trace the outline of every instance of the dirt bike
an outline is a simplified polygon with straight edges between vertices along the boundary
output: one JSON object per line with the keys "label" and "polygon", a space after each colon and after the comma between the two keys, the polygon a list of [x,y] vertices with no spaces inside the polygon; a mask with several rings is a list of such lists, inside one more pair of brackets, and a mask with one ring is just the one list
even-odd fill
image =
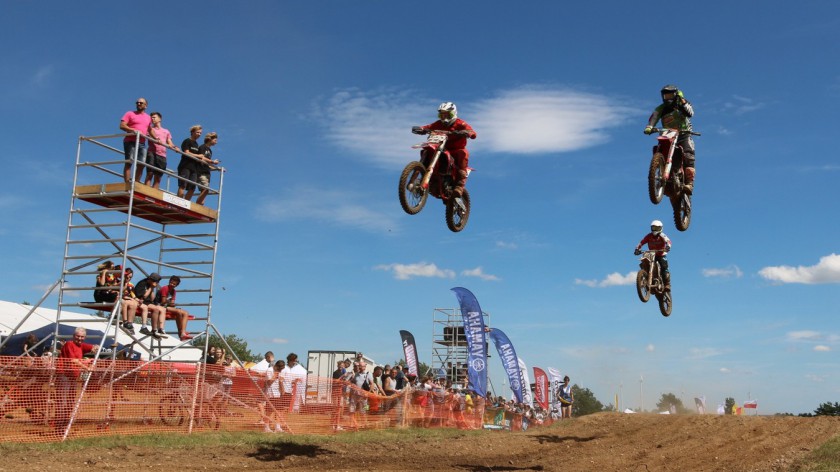
{"label": "dirt bike", "polygon": [[652,130],[659,133],[657,145],[653,147],[653,154],[650,165],[648,179],[648,187],[650,200],[654,204],[660,203],[664,194],[669,197],[673,210],[674,223],[677,229],[685,232],[689,227],[691,216],[691,195],[684,191],[684,185],[683,154],[681,146],[676,144],[681,133],[686,133],[700,137],[700,133],[675,129],[652,128]]}
{"label": "dirt bike", "polygon": [[[425,130],[416,126],[411,131],[416,134],[429,134],[426,142],[411,147],[415,149],[421,149],[421,161],[412,161],[403,170],[399,180],[399,201],[404,211],[410,215],[418,214],[425,205],[429,194],[442,200],[446,207],[445,216],[448,228],[455,233],[463,230],[467,223],[470,213],[470,193],[465,189],[459,198],[454,193],[458,178],[458,171],[453,158],[446,148],[447,138],[458,132],[431,130]],[[472,168],[466,168],[467,176],[471,172]]]}
{"label": "dirt bike", "polygon": [[648,250],[641,253],[640,264],[640,269],[637,273],[636,280],[636,287],[638,296],[641,301],[645,303],[649,301],[651,293],[655,295],[659,304],[660,311],[664,317],[670,316],[672,309],[672,297],[671,292],[665,290],[665,284],[661,274],[660,266],[655,258],[658,251],[654,250]]}

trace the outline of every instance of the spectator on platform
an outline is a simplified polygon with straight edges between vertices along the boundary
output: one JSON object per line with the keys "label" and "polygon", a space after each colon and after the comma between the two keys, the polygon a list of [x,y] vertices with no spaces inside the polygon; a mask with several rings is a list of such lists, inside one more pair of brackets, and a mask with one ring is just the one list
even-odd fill
{"label": "spectator on platform", "polygon": [[133,322],[139,309],[141,313],[141,318],[145,320],[148,315],[148,306],[141,303],[140,299],[136,296],[135,287],[131,280],[133,276],[133,270],[130,268],[126,268],[123,274],[123,290],[121,306],[121,312],[122,328],[128,333],[133,336],[135,333],[133,327]]}
{"label": "spectator on platform", "polygon": [[94,300],[98,303],[113,303],[117,300],[118,290],[115,286],[116,284],[116,277],[113,273],[114,265],[112,261],[106,261],[98,265],[97,269],[99,272],[96,278],[96,290],[94,290]]}
{"label": "spectator on platform", "polygon": [[201,135],[203,130],[201,125],[195,125],[190,128],[190,137],[185,139],[182,143],[181,148],[181,158],[177,169],[179,177],[178,185],[177,196],[190,200],[194,194],[196,188],[195,183],[198,179],[197,168],[199,162],[204,158],[199,152],[200,146],[197,141]]}
{"label": "spectator on platform", "polygon": [[160,189],[160,183],[163,172],[167,167],[167,148],[178,151],[178,148],[173,144],[170,131],[161,126],[162,116],[159,112],[154,112],[150,114],[151,120],[151,128],[156,139],[160,144],[150,141],[150,145],[146,161],[148,165],[146,173],[145,185],[149,185],[156,189]]}
{"label": "spectator on platform", "polygon": [[[218,141],[218,134],[215,132],[210,132],[205,136],[203,145],[199,147],[199,155],[203,156],[203,160],[197,164],[198,183],[205,187],[208,187],[210,183],[210,173],[211,165],[216,165],[221,162],[217,159],[213,159],[213,154],[212,147],[216,145]],[[196,204],[203,205],[206,197],[210,191],[206,188],[202,188],[199,195],[196,200]]]}
{"label": "spectator on platform", "polygon": [[[121,119],[119,129],[131,135],[124,137],[124,150],[126,162],[124,169],[124,179],[127,184],[131,179],[131,162],[134,157],[135,149],[137,153],[137,165],[135,175],[135,181],[139,182],[144,168],[141,164],[146,162],[147,153],[146,144],[146,135],[156,138],[151,128],[151,117],[145,111],[147,107],[147,103],[146,99],[141,97],[136,100],[136,110],[126,112]],[[141,133],[139,143],[137,141],[137,132]]]}
{"label": "spectator on platform", "polygon": [[[166,309],[154,303],[156,297],[158,285],[162,277],[158,274],[154,272],[139,282],[135,287],[135,293],[141,304],[147,307],[146,311],[141,310],[141,324],[140,333],[158,339],[162,337],[155,329],[159,324],[161,319],[165,320]],[[147,324],[147,317],[150,312],[151,316],[151,331]]]}
{"label": "spectator on platform", "polygon": [[58,366],[56,392],[57,405],[55,427],[59,433],[66,428],[69,423],[71,414],[78,395],[78,382],[82,377],[82,373],[89,373],[92,369],[90,362],[83,359],[85,353],[97,353],[99,347],[85,342],[86,334],[86,329],[78,326],[74,332],[73,339],[64,343],[61,349]]}
{"label": "spectator on platform", "polygon": [[[174,275],[169,278],[168,284],[159,290],[155,300],[158,305],[166,308],[163,320],[165,321],[167,312],[171,314],[175,320],[180,340],[185,341],[194,338],[187,331],[187,323],[190,315],[187,311],[180,308],[175,308],[176,290],[181,281],[180,276]],[[161,322],[159,333],[163,333],[163,327]]]}

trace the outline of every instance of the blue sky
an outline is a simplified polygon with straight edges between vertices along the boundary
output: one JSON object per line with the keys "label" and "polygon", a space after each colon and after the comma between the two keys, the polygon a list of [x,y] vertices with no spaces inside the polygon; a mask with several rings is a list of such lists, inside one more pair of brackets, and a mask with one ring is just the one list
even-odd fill
{"label": "blue sky", "polygon": [[[609,2],[570,5],[559,2],[463,2],[427,5],[399,2],[147,2],[129,10],[122,2],[4,2],[1,29],[0,103],[5,175],[0,193],[0,256],[5,274],[0,299],[35,302],[60,274],[77,136],[117,133],[119,118],[142,95],[180,144],[195,122],[221,135],[215,153],[226,167],[213,321],[223,332],[243,336],[255,352],[359,349],[383,364],[401,357],[398,329],[414,332],[422,362],[431,362],[432,309],[456,307],[451,287],[464,286],[473,291],[495,327],[505,331],[528,366],[556,367],[608,404],[622,391],[621,408],[652,407],[662,393],[675,393],[690,405],[694,396],[705,395],[711,407],[727,398],[759,400],[759,412],[811,412],[821,403],[840,399],[840,329],[837,325],[840,273],[836,130],[840,100],[840,67],[836,61],[840,8],[835,2],[716,2],[678,6]],[[401,168],[416,157],[410,126],[432,122],[440,101],[454,101],[479,135],[470,145],[472,214],[465,232],[448,232],[441,203],[431,200],[420,214],[409,217],[398,206],[396,187]],[[667,203],[654,207],[646,196],[646,173],[654,140],[641,132],[666,82],[680,85],[696,110],[697,179],[691,228],[683,234],[675,230]],[[662,219],[672,241],[674,314],[663,319],[654,303],[640,304],[631,281],[638,264],[631,251],[654,219]],[[501,394],[502,366],[491,363],[494,385]]]}

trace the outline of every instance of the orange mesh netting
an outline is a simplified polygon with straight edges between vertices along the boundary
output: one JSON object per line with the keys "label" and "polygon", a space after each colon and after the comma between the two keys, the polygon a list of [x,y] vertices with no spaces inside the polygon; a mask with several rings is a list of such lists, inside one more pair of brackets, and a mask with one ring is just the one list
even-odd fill
{"label": "orange mesh netting", "polygon": [[488,427],[517,430],[522,428],[522,415],[500,409],[484,408],[483,400],[477,399],[470,405],[459,393],[405,389],[400,394],[387,397],[375,395],[344,382],[309,375],[305,385],[293,385],[289,394],[272,399],[260,377],[243,369],[229,366],[162,362],[149,363],[100,359],[89,374],[75,371],[58,359],[47,357],[0,357],[0,442],[58,441],[68,438],[110,435],[146,434],[159,432],[228,431],[260,431],[277,430],[293,434],[332,434],[336,432],[403,427],[453,427],[469,429]]}

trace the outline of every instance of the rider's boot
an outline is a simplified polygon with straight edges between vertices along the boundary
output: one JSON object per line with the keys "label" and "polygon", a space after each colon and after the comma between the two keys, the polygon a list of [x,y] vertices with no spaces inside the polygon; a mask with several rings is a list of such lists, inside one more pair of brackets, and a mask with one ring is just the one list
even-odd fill
{"label": "rider's boot", "polygon": [[665,285],[664,289],[667,293],[671,291],[671,283],[670,272],[668,271],[663,273],[663,281]]}
{"label": "rider's boot", "polygon": [[695,167],[685,167],[685,183],[683,189],[686,194],[692,195],[693,191],[693,187],[695,176]]}
{"label": "rider's boot", "polygon": [[456,197],[462,197],[465,187],[467,176],[467,172],[459,169],[458,174],[458,180],[455,187],[453,191]]}

